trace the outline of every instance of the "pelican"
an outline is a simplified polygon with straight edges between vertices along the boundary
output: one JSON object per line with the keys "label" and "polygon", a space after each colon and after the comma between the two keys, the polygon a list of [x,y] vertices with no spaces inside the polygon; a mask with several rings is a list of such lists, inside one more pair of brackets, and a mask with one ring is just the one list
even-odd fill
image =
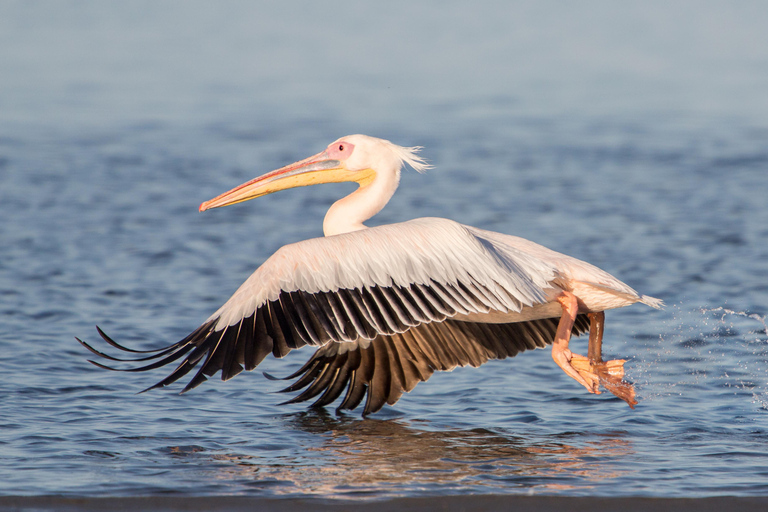
{"label": "pelican", "polygon": [[[144,391],[170,385],[198,367],[182,392],[189,391],[220,371],[222,381],[256,368],[269,353],[278,358],[308,344],[317,350],[299,370],[284,379],[298,379],[283,391],[304,390],[285,404],[317,398],[313,405],[326,406],[344,395],[336,410],[354,409],[365,399],[364,416],[393,404],[436,371],[448,371],[458,366],[479,366],[489,360],[515,356],[522,351],[551,345],[554,363],[591,393],[599,394],[601,385],[633,407],[636,403],[633,385],[623,380],[625,360],[602,361],[603,311],[639,303],[660,309],[662,301],[639,293],[599,268],[521,238],[475,228],[442,218],[426,218],[369,228],[363,224],[385,206],[398,186],[401,170],[406,164],[420,173],[430,167],[418,154],[420,147],[400,147],[388,141],[364,135],[351,135],[336,140],[320,153],[253,179],[200,205],[199,211],[235,204],[286,189],[323,183],[356,182],[360,187],[331,206],[323,222],[324,237],[286,245],[265,261],[240,287],[227,302],[184,339],[161,349],[140,351],[119,345],[97,327],[100,337],[111,346],[134,355],[130,359],[113,357],[77,339],[94,354],[112,361],[139,362],[143,365],[119,369],[132,372],[151,370],[181,360],[169,375]],[[570,337],[589,331],[588,356],[575,355],[569,348]],[[101,368],[116,370],[112,366],[90,361]]]}

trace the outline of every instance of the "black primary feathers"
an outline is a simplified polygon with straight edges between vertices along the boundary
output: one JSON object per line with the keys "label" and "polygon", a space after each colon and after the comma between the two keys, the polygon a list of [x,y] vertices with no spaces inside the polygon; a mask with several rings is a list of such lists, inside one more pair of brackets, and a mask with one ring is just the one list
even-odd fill
{"label": "black primary feathers", "polygon": [[[556,318],[501,324],[457,321],[450,318],[458,313],[493,310],[496,300],[492,292],[476,284],[443,285],[433,281],[429,286],[413,284],[408,287],[371,287],[314,293],[299,291],[281,293],[278,300],[267,302],[238,323],[216,331],[217,318],[206,322],[184,339],[167,347],[152,351],[137,351],[118,344],[97,327],[99,334],[111,347],[140,356],[133,359],[116,358],[97,350],[78,338],[80,343],[96,355],[111,361],[148,363],[134,368],[118,369],[93,361],[99,367],[112,370],[136,372],[152,370],[182,359],[174,371],[147,390],[169,385],[199,367],[182,392],[189,391],[220,371],[222,380],[228,380],[244,370],[253,370],[270,353],[279,358],[304,345],[320,347],[303,367],[287,379],[299,379],[283,391],[305,390],[286,403],[302,402],[317,397],[314,406],[326,406],[345,394],[337,409],[355,409],[365,397],[364,414],[376,412],[386,404],[395,404],[400,396],[431,376],[434,371],[447,371],[459,366],[479,366],[489,360],[511,357],[522,351],[545,346],[553,342],[558,322]],[[572,333],[578,335],[588,330],[589,324],[587,317],[579,314]]]}

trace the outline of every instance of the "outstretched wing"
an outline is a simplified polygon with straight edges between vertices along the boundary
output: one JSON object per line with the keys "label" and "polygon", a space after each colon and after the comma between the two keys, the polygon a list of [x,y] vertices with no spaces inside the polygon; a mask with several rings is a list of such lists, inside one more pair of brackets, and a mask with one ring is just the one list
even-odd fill
{"label": "outstretched wing", "polygon": [[[283,380],[298,379],[281,392],[305,391],[284,403],[304,402],[321,395],[312,406],[324,406],[336,401],[346,389],[344,397],[337,409],[354,409],[366,398],[363,414],[375,413],[385,404],[394,405],[404,392],[409,392],[420,382],[427,381],[434,371],[448,371],[460,366],[478,367],[489,360],[513,357],[522,351],[544,347],[553,341],[557,328],[558,319],[544,319],[531,321],[505,324],[487,324],[447,320],[441,323],[422,324],[403,333],[376,336],[373,340],[352,344],[330,343],[320,348],[298,371]],[[578,315],[572,333],[578,335],[588,331],[589,321],[585,315]]]}
{"label": "outstretched wing", "polygon": [[[323,347],[314,358],[365,345],[372,339],[374,350],[385,339],[410,347],[418,337],[428,338],[446,329],[455,335],[455,346],[467,351],[472,344],[484,347],[482,324],[465,323],[474,334],[457,336],[460,322],[448,322],[445,327],[435,327],[455,315],[520,312],[524,307],[546,303],[559,276],[554,266],[525,252],[485,239],[462,225],[445,219],[419,219],[405,223],[383,226],[330,237],[309,240],[281,248],[256,271],[221,308],[185,339],[136,359],[114,358],[78,340],[94,353],[110,360],[147,363],[125,371],[147,371],[182,360],[171,374],[151,388],[169,385],[200,366],[183,391],[192,389],[219,371],[224,381],[244,370],[252,370],[270,353],[281,358],[291,350],[307,345]],[[475,359],[438,361],[428,363],[433,371],[480,361]],[[510,333],[511,327],[486,326],[497,344]],[[105,342],[123,351],[141,353],[119,345],[99,330]],[[511,355],[508,350],[492,352],[486,347],[486,359]],[[100,367],[114,369],[95,362]]]}

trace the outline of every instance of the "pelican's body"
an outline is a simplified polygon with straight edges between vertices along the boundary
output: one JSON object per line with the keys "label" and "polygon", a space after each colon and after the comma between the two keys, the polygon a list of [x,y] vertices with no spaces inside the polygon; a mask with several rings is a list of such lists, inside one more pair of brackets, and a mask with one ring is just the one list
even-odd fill
{"label": "pelican's body", "polygon": [[[325,236],[284,246],[252,274],[233,296],[186,339],[135,361],[157,360],[133,371],[155,368],[184,358],[174,372],[154,387],[169,385],[201,363],[201,367],[185,389],[191,389],[221,369],[223,380],[256,367],[270,352],[279,357],[306,344],[319,347],[311,360],[291,378],[302,376],[288,391],[309,387],[292,401],[306,400],[322,393],[317,403],[325,406],[347,391],[339,408],[355,408],[367,393],[365,413],[374,412],[428,378],[432,372],[514,355],[524,350],[553,344],[553,357],[566,373],[595,393],[601,383],[633,406],[633,389],[621,381],[623,361],[602,362],[600,354],[604,311],[640,302],[659,308],[659,300],[641,295],[611,275],[591,265],[520,238],[466,226],[447,219],[425,218],[367,229],[363,223],[386,204],[398,186],[401,166],[406,163],[420,171],[427,167],[412,148],[403,148],[383,140],[356,134],[335,141],[322,153],[257,178],[201,205],[200,211],[243,201],[283,189],[324,182],[356,181],[361,188],[332,205],[323,223]],[[589,360],[571,353],[567,346],[571,335],[586,331],[591,322]],[[126,350],[101,333],[111,345]],[[87,346],[95,353],[116,360]]]}

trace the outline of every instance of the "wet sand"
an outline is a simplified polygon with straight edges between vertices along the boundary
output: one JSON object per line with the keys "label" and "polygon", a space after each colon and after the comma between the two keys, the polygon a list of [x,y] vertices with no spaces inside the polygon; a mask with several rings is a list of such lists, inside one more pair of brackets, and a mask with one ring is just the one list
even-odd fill
{"label": "wet sand", "polygon": [[447,496],[393,499],[389,500],[330,500],[308,499],[270,499],[226,496],[222,497],[170,497],[81,498],[50,496],[30,497],[0,497],[0,512],[13,511],[94,511],[99,510],[122,511],[132,510],[153,511],[257,511],[272,512],[333,511],[359,511],[362,505],[367,512],[395,510],[402,512],[430,510],[479,512],[511,509],[530,512],[561,510],[591,512],[620,510],[624,512],[646,511],[663,512],[667,511],[684,512],[690,511],[703,512],[729,510],[744,512],[768,510],[768,497],[657,498],[605,498],[538,496],[481,495],[477,496]]}

